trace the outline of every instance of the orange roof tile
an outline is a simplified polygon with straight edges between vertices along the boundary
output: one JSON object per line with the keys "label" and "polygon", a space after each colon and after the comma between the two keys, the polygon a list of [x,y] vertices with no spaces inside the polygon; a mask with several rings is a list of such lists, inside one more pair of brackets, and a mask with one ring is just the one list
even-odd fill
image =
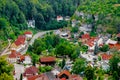
{"label": "orange roof tile", "polygon": [[109,45],[110,48],[115,48],[119,50],[120,50],[120,44],[118,43],[114,45],[110,44]]}
{"label": "orange roof tile", "polygon": [[13,51],[12,49],[11,54],[9,54],[9,58],[16,58],[20,56],[21,56],[21,54],[14,50]]}
{"label": "orange roof tile", "polygon": [[119,34],[118,32],[117,37],[120,37],[120,33]]}
{"label": "orange roof tile", "polygon": [[59,79],[62,80],[66,80],[66,78],[61,78],[63,79]]}
{"label": "orange roof tile", "polygon": [[24,32],[24,34],[32,34],[32,32],[31,31],[28,31]]}
{"label": "orange roof tile", "polygon": [[20,56],[20,61],[21,61],[25,60],[25,56],[21,55],[23,56]]}
{"label": "orange roof tile", "polygon": [[47,76],[45,74],[41,74],[39,75],[30,76],[26,79],[29,80],[49,80]]}
{"label": "orange roof tile", "polygon": [[90,35],[89,34],[85,34],[81,36],[83,40],[84,39],[90,39]]}
{"label": "orange roof tile", "polygon": [[25,36],[22,35],[18,37],[18,38],[14,43],[18,46],[25,43]]}
{"label": "orange roof tile", "polygon": [[83,80],[82,77],[81,77],[78,75],[73,74],[73,75],[70,76],[70,79],[75,80]]}
{"label": "orange roof tile", "polygon": [[44,57],[40,58],[40,62],[52,62],[56,60],[56,58],[51,56],[47,57]]}
{"label": "orange roof tile", "polygon": [[[36,66],[32,66],[28,68],[26,68],[24,75],[25,76],[29,77],[30,76],[32,75],[36,75],[37,72],[38,74],[38,68],[34,67]],[[29,76],[28,76],[27,74],[29,74]]]}
{"label": "orange roof tile", "polygon": [[59,77],[64,74],[68,76],[69,77],[71,75],[69,71],[67,70],[65,70],[61,72],[57,75]]}
{"label": "orange roof tile", "polygon": [[108,54],[103,54],[101,55],[103,60],[108,60],[112,58],[112,55]]}

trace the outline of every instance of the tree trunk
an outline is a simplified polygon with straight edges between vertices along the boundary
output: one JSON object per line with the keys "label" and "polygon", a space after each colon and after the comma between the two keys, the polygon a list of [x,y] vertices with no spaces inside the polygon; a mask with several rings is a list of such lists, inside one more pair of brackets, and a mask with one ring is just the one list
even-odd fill
{"label": "tree trunk", "polygon": [[96,31],[95,30],[95,15],[92,14],[92,32]]}

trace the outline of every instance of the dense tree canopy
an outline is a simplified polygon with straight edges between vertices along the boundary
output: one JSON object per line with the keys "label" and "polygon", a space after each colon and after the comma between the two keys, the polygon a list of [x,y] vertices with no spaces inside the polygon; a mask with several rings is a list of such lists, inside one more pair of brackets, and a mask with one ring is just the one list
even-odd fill
{"label": "dense tree canopy", "polygon": [[85,70],[85,60],[83,59],[76,59],[76,61],[74,63],[73,67],[72,72],[76,74],[79,74]]}
{"label": "dense tree canopy", "polygon": [[113,74],[118,74],[116,75],[120,76],[120,66],[119,65],[120,61],[120,57],[119,59],[120,55],[118,51],[118,54],[116,51],[113,56],[110,60],[109,62],[110,66],[110,72]]}
{"label": "dense tree canopy", "polygon": [[[120,32],[119,31],[120,26],[118,22],[119,22],[120,13],[119,10],[120,8],[119,3],[120,1],[118,0],[103,0],[105,1],[101,0],[86,0],[79,6],[77,11],[82,12],[83,12],[85,16],[84,15],[85,19],[80,19],[83,21],[81,22],[88,23],[92,24],[92,31],[96,31],[98,25],[102,25],[104,31],[106,31],[111,34],[114,33]],[[79,19],[77,16],[76,19]],[[88,19],[88,15],[90,15],[89,17]]]}
{"label": "dense tree canopy", "polygon": [[8,80],[13,80],[12,72],[13,68],[13,66],[7,62],[5,58],[4,57],[0,57],[0,80],[5,80],[10,79]]}

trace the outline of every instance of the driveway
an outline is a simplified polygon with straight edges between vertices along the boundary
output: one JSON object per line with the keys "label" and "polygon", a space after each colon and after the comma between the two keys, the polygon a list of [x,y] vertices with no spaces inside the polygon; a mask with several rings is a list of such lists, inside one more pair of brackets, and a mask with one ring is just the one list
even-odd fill
{"label": "driveway", "polygon": [[14,76],[15,80],[18,79],[16,80],[20,80],[20,76],[23,72],[24,74],[25,67],[22,65],[18,64],[14,64],[15,71],[15,75]]}

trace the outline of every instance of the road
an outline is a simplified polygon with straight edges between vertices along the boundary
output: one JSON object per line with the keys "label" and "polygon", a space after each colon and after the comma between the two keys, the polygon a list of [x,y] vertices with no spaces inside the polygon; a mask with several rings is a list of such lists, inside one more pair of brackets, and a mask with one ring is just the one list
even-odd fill
{"label": "road", "polygon": [[27,46],[25,47],[26,48],[19,53],[24,54],[26,53],[29,46],[30,45],[32,45],[34,43],[35,39],[39,38],[40,37],[41,37],[48,32],[51,32],[49,31],[45,31],[43,32],[39,32],[35,34],[29,42]]}
{"label": "road", "polygon": [[8,52],[9,48],[11,44],[10,40],[11,41],[12,40],[8,39],[8,47],[7,45],[6,49],[3,49],[5,50],[1,52],[0,55],[0,56],[3,55]]}
{"label": "road", "polygon": [[15,74],[14,76],[15,80],[18,79],[16,80],[20,80],[20,75],[24,73],[25,67],[22,65],[18,64],[14,64]]}
{"label": "road", "polygon": [[39,32],[33,36],[34,37],[30,40],[29,45],[32,45],[34,43],[35,39],[36,39],[42,36],[48,32],[50,31],[45,31],[43,32]]}
{"label": "road", "polygon": [[[32,45],[34,43],[35,39],[39,38],[40,37],[41,37],[48,32],[51,32],[49,31],[42,31],[37,33],[36,33],[28,43],[25,48],[26,49],[24,49],[21,51],[20,52],[21,54],[25,54],[27,52],[29,45]],[[2,55],[10,54],[11,53],[6,51],[8,51],[11,44],[10,40],[7,41],[9,41],[9,45],[8,46],[1,54]],[[56,30],[52,30],[55,34],[55,31],[58,31]]]}

